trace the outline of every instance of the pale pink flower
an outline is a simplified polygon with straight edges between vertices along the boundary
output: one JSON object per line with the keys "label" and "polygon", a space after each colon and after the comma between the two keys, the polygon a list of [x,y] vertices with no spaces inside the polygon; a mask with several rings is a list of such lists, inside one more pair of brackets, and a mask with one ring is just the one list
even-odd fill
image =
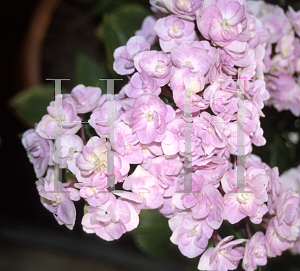
{"label": "pale pink flower", "polygon": [[138,226],[139,220],[138,214],[134,208],[130,203],[126,201],[121,199],[117,199],[113,194],[110,194],[109,200],[103,204],[97,207],[88,206],[87,209],[88,212],[83,216],[82,220],[83,230],[88,233],[94,233],[101,238],[107,241],[111,241],[120,238],[125,232],[130,231],[134,229]]}
{"label": "pale pink flower", "polygon": [[280,182],[286,187],[284,188],[291,188],[295,191],[299,193],[300,193],[300,165],[296,168],[292,168],[288,170],[283,172],[280,176],[279,181]]}
{"label": "pale pink flower", "polygon": [[204,88],[205,84],[205,80],[202,74],[198,72],[192,72],[188,67],[182,67],[184,68],[175,69],[170,82],[173,93],[173,97],[176,104],[181,110],[187,113],[191,113],[198,112],[207,108],[208,106],[208,102],[202,98],[199,94]]}
{"label": "pale pink flower", "polygon": [[136,99],[137,98],[143,94],[154,94],[158,96],[161,92],[161,88],[157,86],[157,85],[156,81],[144,72],[140,72],[142,73],[136,73],[130,78],[130,82],[125,87],[125,92],[128,97]]}
{"label": "pale pink flower", "polygon": [[210,40],[217,45],[223,47],[227,47],[228,50],[238,52],[236,53],[245,52],[247,43],[250,37],[249,33],[246,31],[247,23],[247,12],[246,1],[240,1],[236,0],[224,1],[219,0],[217,1],[205,1],[203,5],[202,9],[198,9],[196,14],[197,18],[197,24],[199,29],[201,33],[205,38]]}
{"label": "pale pink flower", "polygon": [[[135,133],[132,133],[132,129],[127,125],[123,122],[119,122],[116,126],[114,130],[114,148],[116,152],[117,152],[125,159],[131,164],[140,164],[143,160],[143,152],[137,136]],[[112,142],[112,137],[110,137],[110,142]]]}
{"label": "pale pink flower", "polygon": [[[123,112],[122,106],[120,101],[116,100],[114,102],[113,97],[109,96],[107,96],[105,101],[103,102],[101,106],[96,108],[92,113],[89,120],[88,121],[90,125],[94,128],[97,134],[101,137],[108,138],[114,126],[121,121],[121,116]],[[113,107],[113,109],[110,108]]]}
{"label": "pale pink flower", "polygon": [[269,221],[268,226],[266,232],[266,245],[267,253],[268,257],[274,257],[279,256],[283,253],[282,252],[292,247],[293,247],[294,243],[295,242],[293,242],[281,237],[277,232],[274,226],[274,219],[276,218],[273,218]]}
{"label": "pale pink flower", "polygon": [[183,18],[189,20],[194,20],[195,18],[195,12],[201,5],[201,1],[195,0],[150,0],[150,4],[155,8],[161,12],[174,14],[180,18]]}
{"label": "pale pink flower", "polygon": [[275,202],[275,207],[276,215],[274,218],[274,226],[277,233],[283,238],[291,241],[295,241],[299,235],[299,218],[298,214],[299,210],[299,193],[295,192],[291,188],[285,190]]}
{"label": "pale pink flower", "polygon": [[134,68],[134,64],[133,60],[134,56],[140,52],[150,50],[150,45],[143,36],[134,36],[130,38],[125,46],[118,47],[114,52],[114,56],[115,62],[114,60],[113,67],[114,71],[121,75],[124,75],[133,73],[135,69]]}
{"label": "pale pink flower", "polygon": [[218,116],[213,116],[206,112],[202,112],[199,117],[196,117],[194,121],[196,128],[198,132],[197,133],[198,137],[202,139],[202,144],[203,148],[208,156],[216,148],[224,148],[227,144],[228,140],[227,139],[227,134],[229,131],[227,124],[225,120]]}
{"label": "pale pink flower", "polygon": [[159,38],[159,42],[162,49],[165,53],[170,52],[174,48],[178,47],[181,43],[194,41],[196,34],[194,29],[195,25],[193,22],[186,20],[180,19],[174,15],[169,15],[169,16],[158,19],[154,27],[154,30],[157,34]]}
{"label": "pale pink flower", "polygon": [[[212,236],[213,230],[206,224],[205,220],[197,220],[192,217],[191,213],[188,213],[183,216],[181,215],[177,218],[175,217],[171,218],[169,223],[172,223],[172,220],[176,220],[173,226],[174,228],[175,224],[179,224],[173,231],[172,235],[170,238],[171,242],[177,245],[182,254],[189,258],[193,258],[198,256],[204,251],[208,244],[208,239]],[[180,223],[180,219],[182,220]]]}
{"label": "pale pink flower", "polygon": [[212,63],[213,57],[215,52],[215,48],[211,46],[207,41],[193,41],[191,44],[183,43],[176,48],[172,49],[171,54],[171,58],[174,65],[179,68],[186,67],[190,69],[191,71],[196,73],[198,72],[204,75],[207,73]]}
{"label": "pale pink flower", "polygon": [[81,84],[79,85],[78,85],[72,89],[71,94],[72,97],[76,103],[77,107],[77,112],[82,114],[83,113],[91,112],[92,111],[96,108],[100,98],[101,94],[101,89],[97,87],[85,87],[85,86]]}
{"label": "pale pink flower", "polygon": [[151,209],[155,209],[160,207],[163,203],[163,198],[162,194],[164,189],[160,188],[158,179],[152,175],[150,173],[140,166],[137,166],[134,172],[127,178],[125,180],[123,184],[123,188],[127,190],[132,190],[133,193],[138,196],[144,200],[144,204]]}
{"label": "pale pink flower", "polygon": [[53,142],[52,140],[48,140],[41,137],[36,133],[34,129],[28,129],[23,135],[22,139],[22,143],[27,152],[28,157],[30,161],[34,166],[35,173],[37,177],[37,178],[42,177],[45,173],[47,169],[48,166],[50,166],[54,165],[53,160],[53,153],[54,149]]}
{"label": "pale pink flower", "polygon": [[65,134],[72,135],[76,134],[81,127],[81,120],[79,116],[77,116],[77,107],[75,102],[70,94],[57,95],[56,98],[61,100],[61,107],[55,106],[55,101],[52,101],[47,108],[48,114],[44,115],[42,119],[38,124],[36,128],[36,132],[42,137],[48,139],[53,139],[59,135]]}
{"label": "pale pink flower", "polygon": [[[238,192],[234,193],[237,183],[237,168],[233,170],[228,171],[223,177],[221,181],[222,183],[222,187],[226,193],[224,197],[224,209],[227,220],[232,224],[236,223],[247,216],[251,217],[257,215],[261,210],[258,206],[262,205],[268,200],[267,189],[268,185],[269,177],[264,169],[258,169],[253,166],[244,171],[244,183],[243,188],[245,192]],[[266,212],[267,212],[267,208],[263,208]],[[258,221],[255,219],[251,222]],[[253,193],[247,193],[247,191],[251,192]]]}
{"label": "pale pink flower", "polygon": [[214,229],[218,229],[221,225],[223,221],[223,214],[224,212],[223,205],[224,207],[223,198],[221,194],[213,185],[209,184],[205,184],[202,189],[199,195],[199,201],[195,206],[191,208],[193,218],[198,219],[205,219],[207,225]]}
{"label": "pale pink flower", "polygon": [[163,196],[166,197],[171,197],[176,191],[178,182],[178,178],[179,172],[180,172],[182,167],[182,163],[180,160],[178,155],[171,156],[167,156],[163,155],[152,160],[152,161],[148,168],[149,173],[155,177],[159,180],[159,184],[164,190]]}
{"label": "pale pink flower", "polygon": [[298,36],[300,36],[300,11],[295,12],[291,6],[288,6],[287,17],[289,18],[290,22],[293,26]]}
{"label": "pale pink flower", "polygon": [[157,20],[156,20],[154,16],[150,15],[143,20],[143,21],[141,29],[136,31],[135,34],[136,36],[140,36],[144,37],[149,44],[152,45],[156,43],[158,39],[157,35],[153,28]]}
{"label": "pale pink flower", "polygon": [[292,27],[292,26],[284,12],[284,11],[279,5],[268,4],[262,1],[247,1],[248,9],[249,13],[252,14],[261,21],[264,28],[268,30],[270,34],[270,38],[269,41],[271,44],[275,43],[279,40],[281,36],[287,33]]}
{"label": "pale pink flower", "polygon": [[170,68],[172,64],[171,61],[170,56],[160,51],[151,50],[151,51],[142,52],[138,54],[134,57],[134,65],[138,72],[140,73],[143,71],[151,77],[156,80],[157,85],[159,86],[163,86],[169,82],[170,78]]}
{"label": "pale pink flower", "polygon": [[135,100],[133,107],[125,112],[127,115],[127,120],[123,119],[125,123],[129,121],[129,124],[132,129],[132,133],[136,133],[139,140],[142,144],[148,144],[154,141],[159,142],[164,139],[167,122],[168,123],[175,118],[175,113],[173,109],[170,105],[166,105],[160,98],[155,95],[148,94],[144,94]]}
{"label": "pale pink flower", "polygon": [[76,169],[75,160],[80,154],[82,150],[83,145],[83,141],[82,140],[79,136],[75,135],[62,135],[60,141],[56,140],[55,143],[56,149],[53,156],[53,161],[58,164],[59,164],[61,168],[64,168],[69,167],[72,172]]}
{"label": "pale pink flower", "polygon": [[54,179],[54,172],[53,168],[48,168],[47,174],[45,178],[40,178],[36,181],[37,189],[41,197],[41,201],[45,208],[52,212],[55,218],[60,225],[66,225],[66,228],[73,229],[75,223],[76,215],[76,210],[73,201],[78,201],[80,198],[78,190],[72,188],[72,183],[60,183],[60,181]]}
{"label": "pale pink flower", "polygon": [[199,262],[198,269],[201,270],[215,271],[216,270],[221,271],[234,270],[238,267],[239,261],[243,258],[245,249],[244,247],[240,246],[233,248],[235,246],[247,241],[247,239],[239,239],[232,241],[231,240],[235,237],[233,236],[228,236],[218,243],[217,247],[211,247],[206,250],[201,257]]}
{"label": "pale pink flower", "polygon": [[257,265],[261,266],[265,266],[267,263],[267,254],[265,242],[265,235],[261,232],[256,232],[246,244],[245,248],[245,252],[242,265],[244,269],[248,271],[252,271],[256,270]]}

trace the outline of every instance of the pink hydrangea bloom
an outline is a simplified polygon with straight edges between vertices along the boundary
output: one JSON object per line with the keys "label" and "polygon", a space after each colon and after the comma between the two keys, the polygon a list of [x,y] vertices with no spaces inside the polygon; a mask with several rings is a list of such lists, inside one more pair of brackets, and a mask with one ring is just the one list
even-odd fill
{"label": "pink hydrangea bloom", "polygon": [[[295,49],[294,45],[295,39],[295,34],[293,30],[291,30],[280,38],[276,45],[275,50],[275,52],[280,54],[280,56],[284,59],[292,57]],[[291,65],[292,67],[294,66],[292,65]],[[288,64],[290,64],[289,62]],[[293,72],[292,73],[293,75]]]}
{"label": "pink hydrangea bloom", "polygon": [[[199,176],[193,172],[186,174],[184,171],[184,166],[180,174],[183,176],[179,179],[178,187],[177,191],[179,191],[182,193],[177,193],[173,194],[172,199],[172,204],[179,212],[186,211],[190,211],[190,209],[198,204],[199,200],[199,193],[201,192],[204,182],[203,176]],[[187,187],[190,187],[191,191],[187,191]],[[191,184],[186,183],[188,182],[191,183]]]}
{"label": "pink hydrangea bloom", "polygon": [[[176,104],[181,110],[186,112],[191,111],[188,113],[200,112],[200,110],[204,110],[208,107],[208,103],[198,94],[204,89],[205,83],[205,79],[201,73],[191,72],[189,68],[184,67],[184,68],[175,69],[170,82],[173,93],[173,97]],[[190,109],[187,108],[190,107]]]}
{"label": "pink hydrangea bloom", "polygon": [[45,178],[40,178],[36,181],[37,189],[41,197],[41,201],[45,208],[52,212],[55,218],[60,225],[66,225],[66,228],[73,229],[75,223],[76,215],[76,210],[73,202],[81,199],[77,190],[71,187],[73,185],[70,183],[61,183],[57,180],[54,179],[54,172],[53,168],[48,168],[47,174]]}
{"label": "pink hydrangea bloom", "polygon": [[298,36],[300,36],[300,11],[295,12],[291,6],[288,6],[287,17],[289,18],[290,22],[293,26]]}
{"label": "pink hydrangea bloom", "polygon": [[125,87],[125,92],[128,97],[136,99],[137,98],[143,94],[154,94],[158,96],[161,92],[161,88],[157,86],[157,85],[156,81],[144,72],[140,72],[142,73],[136,73],[130,78],[130,82]]}
{"label": "pink hydrangea bloom", "polygon": [[[101,106],[96,108],[92,113],[88,122],[95,130],[97,134],[101,137],[108,138],[114,126],[121,121],[121,116],[123,112],[122,106],[120,101],[114,100],[112,96],[107,96],[106,102],[105,100]],[[112,105],[114,107],[114,111],[109,111],[111,112],[111,116],[109,116],[108,111],[108,107],[109,109]]]}
{"label": "pink hydrangea bloom", "polygon": [[279,181],[287,188],[291,188],[295,191],[299,193],[300,193],[300,165],[296,168],[292,168],[284,172],[280,175]]}
{"label": "pink hydrangea bloom", "polygon": [[247,1],[248,9],[249,13],[252,14],[261,21],[264,28],[268,30],[270,34],[270,38],[269,41],[271,44],[275,43],[279,40],[281,36],[285,34],[290,30],[292,26],[284,12],[284,11],[280,6],[276,5],[268,4],[262,1]]}
{"label": "pink hydrangea bloom", "polygon": [[94,172],[102,171],[102,169],[106,169],[107,163],[107,152],[110,151],[110,143],[104,139],[96,136],[91,138],[90,139],[87,143],[86,146],[83,147],[82,152],[76,160],[76,163],[81,172],[85,175],[87,175],[93,172]]}
{"label": "pink hydrangea bloom", "polygon": [[79,182],[97,187],[104,188],[106,184],[107,164],[107,154],[110,150],[110,143],[104,139],[96,136],[89,139],[85,147],[83,146],[82,152],[76,159],[76,166],[77,164],[76,172],[76,176]]}
{"label": "pink hydrangea bloom", "polygon": [[150,0],[150,4],[152,5],[160,11],[166,13],[170,13],[174,14],[180,18],[183,18],[189,20],[194,20],[195,18],[195,12],[201,5],[201,1],[195,0]]}
{"label": "pink hydrangea bloom", "polygon": [[[212,64],[210,67],[208,74],[208,80],[212,85],[215,81],[221,84],[222,84],[228,80],[229,82],[232,76],[237,74],[237,70],[234,67],[234,65],[232,57],[225,52],[225,51],[220,48],[216,48]],[[228,83],[225,84],[228,85]]]}
{"label": "pink hydrangea bloom", "polygon": [[157,35],[153,28],[156,22],[157,21],[155,17],[151,15],[148,15],[143,21],[141,29],[135,32],[136,37],[137,36],[141,36],[145,38],[147,42],[151,45],[155,44],[158,39]]}
{"label": "pink hydrangea bloom", "polygon": [[154,141],[161,141],[164,137],[167,123],[174,119],[175,113],[173,109],[170,105],[166,105],[160,98],[155,95],[148,94],[144,94],[135,100],[133,107],[125,112],[125,115],[123,119],[125,123],[128,123],[132,129],[132,133],[136,133],[139,140],[142,144],[148,144]]}
{"label": "pink hydrangea bloom", "polygon": [[48,165],[49,166],[55,165],[53,163],[53,153],[54,149],[53,142],[52,140],[48,140],[41,137],[36,133],[34,129],[28,129],[23,135],[22,139],[22,143],[27,152],[28,157],[30,161],[34,166],[35,173],[37,177],[37,178],[42,177],[45,173],[47,169]]}
{"label": "pink hydrangea bloom", "polygon": [[228,170],[229,166],[229,162],[225,159],[220,160],[222,161],[218,160],[219,164],[212,168],[202,168],[201,166],[199,170],[198,168],[195,172],[196,175],[203,177],[204,183],[213,185],[216,188],[218,188],[220,184],[220,181],[223,176]]}
{"label": "pink hydrangea bloom", "polygon": [[249,15],[248,21],[249,23],[249,30],[250,34],[249,47],[252,48],[256,47],[257,45],[266,43],[270,38],[270,35],[267,29],[264,28],[262,22],[258,19],[252,15]]}
{"label": "pink hydrangea bloom", "polygon": [[275,202],[276,206],[275,208],[276,214],[274,218],[274,226],[276,231],[281,237],[291,241],[295,241],[299,235],[299,227],[300,223],[298,213],[299,215],[299,194],[291,189],[286,189]]}
{"label": "pink hydrangea bloom", "polygon": [[266,232],[266,245],[267,253],[268,257],[275,257],[281,255],[283,251],[284,251],[294,246],[294,242],[281,237],[277,232],[274,226],[274,219],[276,218],[272,218],[269,222]]}
{"label": "pink hydrangea bloom", "polygon": [[210,103],[210,107],[215,114],[219,114],[225,112],[231,114],[235,114],[233,113],[237,112],[238,106],[236,95],[236,91],[234,87],[229,85],[230,86],[224,86],[224,85],[217,82],[214,82],[214,83],[208,86],[205,90],[203,94],[203,98]]}
{"label": "pink hydrangea bloom", "polygon": [[[184,154],[185,150],[185,144],[186,140],[185,135],[185,128],[186,122],[177,114],[176,118],[167,124],[166,135],[166,137],[161,141],[163,152],[164,150],[164,154],[169,155],[173,155],[178,153],[183,154]],[[195,129],[193,129],[193,123],[192,125],[192,133],[190,137],[191,139],[191,151],[194,152],[196,146],[197,136],[195,133]]]}
{"label": "pink hydrangea bloom", "polygon": [[[251,217],[255,216],[257,212],[262,211],[257,206],[262,205],[268,200],[267,189],[268,185],[269,177],[264,169],[258,169],[252,165],[245,171],[244,176],[244,191],[246,192],[229,193],[229,191],[234,191],[236,187],[237,183],[237,168],[233,170],[228,171],[223,177],[221,181],[222,182],[222,186],[225,192],[224,201],[224,209],[227,220],[232,224],[236,223],[247,216]],[[245,191],[251,191],[254,193],[248,193]],[[267,212],[266,208],[263,209]],[[251,221],[256,222],[257,220]]]}
{"label": "pink hydrangea bloom", "polygon": [[198,267],[199,270],[209,270],[213,271],[216,270],[220,271],[235,270],[238,266],[239,261],[243,258],[244,253],[245,249],[244,247],[240,246],[233,248],[235,246],[247,241],[246,239],[239,239],[232,241],[231,240],[235,237],[233,236],[228,236],[218,243],[218,244],[215,248],[213,247],[208,248],[203,254],[200,259]]}
{"label": "pink hydrangea bloom", "polygon": [[296,116],[300,116],[300,87],[291,76],[285,73],[279,71],[275,71],[271,73],[273,74],[279,77],[279,78],[268,76],[266,78],[266,87],[270,94],[270,98],[267,104],[271,104],[279,111],[286,110],[290,110]]}
{"label": "pink hydrangea bloom", "polygon": [[184,43],[175,48],[171,51],[171,58],[174,65],[179,68],[185,67],[189,68],[193,72],[198,72],[205,75],[209,69],[213,59],[214,53],[214,48],[210,46],[210,44],[206,41],[195,41],[190,44]]}
{"label": "pink hydrangea bloom", "polygon": [[199,202],[195,206],[191,208],[193,218],[198,219],[205,219],[207,225],[214,229],[218,229],[221,225],[223,221],[223,214],[224,212],[223,205],[224,207],[223,198],[221,194],[213,185],[209,184],[205,184],[202,189],[199,195]]}
{"label": "pink hydrangea bloom", "polygon": [[224,148],[227,144],[227,134],[229,131],[225,121],[220,117],[211,115],[207,112],[202,112],[199,117],[195,118],[194,122],[196,125],[198,131],[197,136],[202,139],[202,144],[203,148],[208,155],[212,153],[215,148]]}
{"label": "pink hydrangea bloom", "polygon": [[169,15],[169,16],[158,19],[154,27],[154,30],[157,34],[159,38],[159,42],[162,49],[165,53],[170,52],[174,48],[178,47],[182,42],[190,42],[195,40],[196,34],[194,29],[195,25],[193,22],[186,20],[180,19],[174,15]]}
{"label": "pink hydrangea bloom", "polygon": [[137,166],[134,172],[127,178],[125,180],[123,184],[123,188],[127,190],[132,190],[133,193],[138,196],[143,199],[145,206],[151,209],[155,209],[160,207],[163,203],[163,195],[162,197],[163,189],[159,185],[158,179],[152,175],[150,173],[140,166]]}
{"label": "pink hydrangea bloom", "polygon": [[81,84],[76,86],[76,87],[72,89],[71,94],[72,97],[76,103],[77,107],[77,112],[82,114],[83,113],[91,112],[92,111],[96,108],[100,98],[101,94],[101,89],[96,87],[85,87],[85,86]]}
{"label": "pink hydrangea bloom", "polygon": [[94,207],[88,206],[87,209],[88,212],[84,215],[82,220],[83,230],[88,233],[94,233],[101,238],[107,241],[111,241],[120,238],[125,232],[130,231],[134,229],[138,226],[139,220],[138,214],[132,205],[126,201],[121,199],[117,199],[113,194],[110,194],[109,200],[100,206]]}
{"label": "pink hydrangea bloom", "polygon": [[246,32],[247,22],[247,12],[246,1],[241,1],[235,0],[225,1],[219,0],[217,1],[205,1],[202,8],[198,10],[197,17],[197,24],[200,31],[203,36],[207,39],[211,40],[217,45],[222,47],[226,46],[230,50],[237,52],[245,52],[247,42],[251,36]]}
{"label": "pink hydrangea bloom", "polygon": [[[238,125],[237,122],[231,122],[227,124],[230,130],[230,134],[228,137],[228,143],[226,147],[229,153],[233,155],[236,155],[238,149],[237,148],[237,125]],[[245,132],[243,136],[244,138],[244,154],[247,155],[251,153],[252,151],[252,143],[250,138]]]}
{"label": "pink hydrangea bloom", "polygon": [[169,220],[169,224],[173,231],[172,235],[170,238],[171,242],[177,245],[182,254],[189,258],[193,258],[198,256],[204,251],[208,244],[208,239],[212,236],[213,230],[206,224],[205,220],[197,220],[192,217],[191,213],[188,213],[184,215],[181,214],[177,215],[179,217],[174,217]]}
{"label": "pink hydrangea bloom", "polygon": [[147,169],[153,159],[158,156],[163,155],[163,151],[160,142],[153,142],[149,144],[140,144],[143,152],[143,161],[141,165],[143,166],[143,168]]}
{"label": "pink hydrangea bloom", "polygon": [[[80,154],[82,150],[83,145],[83,141],[82,140],[79,136],[75,135],[62,135],[61,138],[60,142],[57,139],[55,142],[56,149],[53,156],[53,161],[58,164],[59,164],[61,168],[65,168],[68,166],[73,173],[76,169],[75,160]],[[60,148],[60,152],[59,153],[58,148]],[[58,144],[60,143],[60,147]]]}
{"label": "pink hydrangea bloom", "polygon": [[267,263],[267,254],[265,242],[265,235],[261,232],[257,232],[251,237],[250,241],[246,242],[245,251],[245,252],[242,265],[244,269],[248,271],[252,271],[256,270],[257,265],[261,266],[265,266]]}
{"label": "pink hydrangea bloom", "polygon": [[131,164],[140,164],[143,160],[143,152],[140,145],[138,140],[137,135],[132,133],[132,129],[127,125],[123,122],[119,122],[116,126],[114,130],[114,147],[115,151],[119,153],[125,159]]}
{"label": "pink hydrangea bloom", "polygon": [[148,168],[149,173],[155,177],[159,180],[159,184],[164,190],[163,196],[166,197],[170,197],[176,192],[178,181],[178,175],[182,168],[182,163],[180,160],[178,155],[171,156],[167,156],[163,155],[152,160],[151,163]]}
{"label": "pink hydrangea bloom", "polygon": [[124,75],[133,73],[135,69],[134,70],[134,65],[133,60],[134,56],[140,52],[150,50],[150,45],[143,36],[134,36],[129,39],[126,45],[127,46],[122,46],[118,48],[114,51],[114,56],[115,62],[114,60],[113,67],[114,71],[121,75]]}
{"label": "pink hydrangea bloom", "polygon": [[152,51],[142,52],[138,54],[134,57],[134,65],[138,72],[140,73],[143,71],[151,77],[156,80],[157,85],[159,86],[163,86],[169,82],[170,78],[170,68],[172,64],[171,61],[170,56],[160,51],[150,50]]}
{"label": "pink hydrangea bloom", "polygon": [[52,101],[47,108],[48,114],[43,116],[42,120],[38,124],[36,128],[36,132],[42,137],[48,139],[53,139],[57,136],[55,130],[59,128],[60,134],[66,134],[71,135],[76,134],[81,127],[81,120],[79,116],[77,116],[77,107],[75,102],[70,94],[63,94],[62,97],[58,95],[55,99],[61,99],[61,108],[55,107],[55,101]]}

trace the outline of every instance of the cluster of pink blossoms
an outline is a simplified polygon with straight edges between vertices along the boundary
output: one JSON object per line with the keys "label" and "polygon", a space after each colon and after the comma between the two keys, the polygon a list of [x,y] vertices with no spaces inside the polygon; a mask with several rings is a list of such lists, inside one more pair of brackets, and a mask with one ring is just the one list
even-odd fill
{"label": "cluster of pink blossoms", "polygon": [[264,27],[270,32],[271,36],[265,49],[265,56],[263,60],[265,67],[265,73],[273,74],[266,76],[266,87],[270,94],[270,98],[267,103],[267,104],[275,107],[278,111],[289,110],[296,116],[300,116],[300,80],[299,82],[300,70],[300,11],[296,12],[289,6],[288,10],[286,13],[278,6],[264,3],[263,1],[252,1],[248,3],[249,7],[249,12],[261,21]]}
{"label": "cluster of pink blossoms", "polygon": [[[103,94],[100,88],[78,85],[68,94],[61,95],[61,108],[55,107],[55,102],[51,102],[47,109],[48,113],[34,128],[24,133],[22,141],[39,179],[36,183],[43,205],[53,213],[58,222],[72,229],[75,223],[76,213],[73,201],[83,198],[87,206],[82,221],[83,230],[88,233],[94,233],[104,240],[110,241],[120,238],[124,233],[137,227],[139,223],[139,214],[142,209],[158,209],[169,221],[169,225],[173,233],[170,239],[186,257],[193,258],[201,255],[198,270],[235,270],[241,259],[244,270],[255,270],[258,265],[266,265],[267,258],[281,255],[282,251],[298,246],[294,251],[299,253],[299,185],[295,190],[282,184],[277,168],[271,169],[257,157],[251,154],[253,145],[262,146],[266,143],[260,123],[264,104],[271,96],[266,88],[264,73],[271,71],[274,75],[291,77],[297,69],[297,64],[289,71],[291,61],[296,64],[297,39],[280,8],[262,3],[234,0],[150,0],[156,15],[145,18],[142,28],[124,45],[115,50],[114,70],[121,75],[128,75],[129,81],[117,95]],[[234,225],[244,219],[248,239],[232,240],[234,236],[220,236],[218,232],[224,220]],[[279,109],[291,109],[294,114],[300,114],[291,104],[282,105],[275,88],[281,86],[280,80],[267,76],[267,88],[273,87],[270,101]],[[60,188],[56,175],[57,166],[68,169],[75,177],[75,181],[63,183]],[[96,134],[86,141],[82,120],[88,118]],[[231,163],[231,156],[243,155],[246,163],[242,168]],[[276,43],[277,61],[275,56],[270,62],[270,45]],[[262,230],[251,236],[251,223],[260,225]],[[111,100],[115,102],[113,118],[107,118]],[[240,131],[242,132],[243,152],[238,154]],[[118,182],[122,184],[123,190],[107,190]],[[244,174],[243,185],[237,183],[238,175],[241,170]],[[173,106],[162,101],[161,94],[172,100]],[[151,50],[151,46],[158,42],[163,51]],[[56,135],[58,121],[61,133],[59,144]],[[261,4],[270,11],[261,14]],[[216,246],[207,248],[210,238]],[[295,47],[287,46],[291,39]],[[134,170],[130,172],[130,165],[136,165]],[[297,16],[290,10],[290,18]]]}

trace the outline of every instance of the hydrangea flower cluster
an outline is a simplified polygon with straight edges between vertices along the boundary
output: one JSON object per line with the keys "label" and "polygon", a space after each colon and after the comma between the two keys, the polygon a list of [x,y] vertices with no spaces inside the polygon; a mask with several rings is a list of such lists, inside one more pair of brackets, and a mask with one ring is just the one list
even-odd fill
{"label": "hydrangea flower cluster", "polygon": [[265,28],[271,33],[271,37],[269,40],[265,49],[265,55],[262,61],[265,66],[265,73],[270,73],[271,75],[266,76],[266,87],[270,94],[270,98],[267,103],[267,104],[275,107],[278,111],[289,110],[296,116],[300,116],[300,80],[299,82],[300,70],[300,11],[296,12],[289,6],[288,10],[286,13],[278,6],[264,3],[263,1],[250,1],[248,4],[250,13],[260,20]]}
{"label": "hydrangea flower cluster", "polygon": [[[299,87],[292,76],[300,70],[297,56],[299,39],[295,37],[289,19],[294,22],[295,31],[299,33],[298,15],[291,8],[287,18],[279,7],[268,5],[262,2],[248,2],[239,0],[150,0],[156,14],[145,18],[142,28],[125,45],[115,49],[113,69],[119,74],[128,76],[129,81],[117,95],[103,94],[100,88],[78,85],[68,94],[62,94],[60,109],[53,102],[47,108],[48,112],[36,126],[24,133],[22,141],[38,178],[36,184],[43,204],[54,216],[58,222],[72,229],[76,219],[75,201],[81,198],[86,201],[86,209],[81,223],[85,232],[94,233],[104,240],[111,241],[119,238],[126,232],[135,229],[139,223],[139,214],[142,209],[157,209],[168,219],[172,234],[169,238],[187,258],[200,257],[198,270],[235,270],[241,259],[244,270],[255,270],[258,265],[266,265],[267,258],[279,256],[285,250],[290,249],[299,253],[299,228],[300,224],[299,203],[299,183],[292,187],[284,186],[285,173],[279,178],[278,168],[271,168],[252,153],[252,145],[262,146],[266,143],[260,123],[265,102],[272,104],[279,110],[290,109],[295,115],[299,115],[299,101],[295,97]],[[233,240],[234,236],[220,236],[218,232],[225,220],[228,224],[244,223],[249,238]],[[60,189],[56,174],[58,166],[69,170],[74,176],[75,181],[62,183]],[[83,119],[88,119],[95,134],[86,140]],[[244,155],[245,166],[233,164],[231,157]],[[59,145],[54,140],[58,121],[61,133]],[[107,113],[114,99],[114,117],[108,120]],[[243,153],[239,153],[238,139],[241,135],[242,131]],[[271,59],[270,47],[277,42],[275,50],[277,54]],[[242,171],[244,175],[244,184],[238,183],[238,173]],[[249,227],[254,224],[260,225],[261,230],[252,235],[255,229]],[[161,50],[151,50],[151,45],[160,44]],[[107,189],[120,184],[124,190]],[[269,71],[280,79],[271,76],[263,77]],[[207,248],[211,239],[216,246]],[[287,102],[282,104],[283,96]]]}

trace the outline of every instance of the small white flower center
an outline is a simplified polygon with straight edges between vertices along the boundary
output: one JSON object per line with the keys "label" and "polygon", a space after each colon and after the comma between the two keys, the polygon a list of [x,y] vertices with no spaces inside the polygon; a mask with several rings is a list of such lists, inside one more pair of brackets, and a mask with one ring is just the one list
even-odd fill
{"label": "small white flower center", "polygon": [[153,112],[148,112],[146,115],[146,117],[147,121],[152,122],[153,120]]}
{"label": "small white flower center", "polygon": [[178,32],[178,26],[176,24],[173,28],[173,32],[177,34]]}
{"label": "small white flower center", "polygon": [[225,26],[226,31],[228,31],[232,28],[231,27],[228,23],[227,19],[223,19],[222,23],[222,27],[224,24]]}
{"label": "small white flower center", "polygon": [[221,255],[224,255],[226,253],[226,249],[223,249],[219,251],[220,256]]}
{"label": "small white flower center", "polygon": [[242,196],[244,200],[249,200],[250,198],[250,194],[248,193],[243,193]]}

